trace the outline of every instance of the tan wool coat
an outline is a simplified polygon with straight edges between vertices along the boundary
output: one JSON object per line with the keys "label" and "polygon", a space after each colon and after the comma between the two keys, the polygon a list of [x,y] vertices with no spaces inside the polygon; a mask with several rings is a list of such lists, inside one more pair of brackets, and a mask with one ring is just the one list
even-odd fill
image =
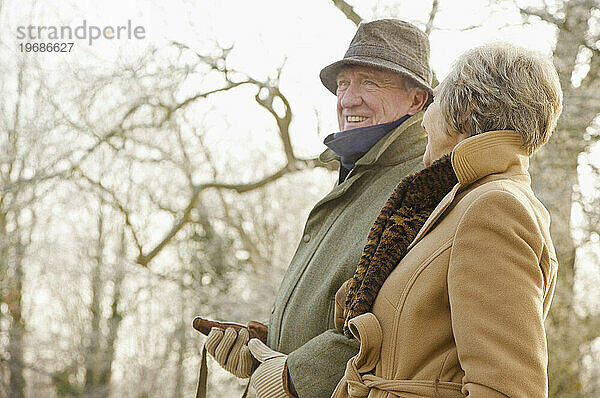
{"label": "tan wool coat", "polygon": [[[492,397],[534,398],[547,396],[547,349],[544,325],[553,293],[558,265],[549,232],[550,215],[532,192],[528,171],[529,158],[522,146],[522,139],[515,131],[492,131],[461,141],[452,151],[452,164],[459,182],[434,210],[410,246],[409,251],[385,281],[370,312],[354,318],[350,323],[352,332],[360,342],[360,352],[348,362],[345,374],[332,396],[336,398],[431,397],[450,398],[467,396],[475,398]],[[344,308],[336,306],[336,313]]]}

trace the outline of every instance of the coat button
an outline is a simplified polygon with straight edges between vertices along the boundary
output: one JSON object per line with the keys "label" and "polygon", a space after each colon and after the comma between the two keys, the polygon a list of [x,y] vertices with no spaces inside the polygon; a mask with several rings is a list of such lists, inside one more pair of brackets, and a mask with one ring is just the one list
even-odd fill
{"label": "coat button", "polygon": [[311,238],[310,234],[305,234],[302,239],[303,239],[304,242],[307,243],[309,242]]}

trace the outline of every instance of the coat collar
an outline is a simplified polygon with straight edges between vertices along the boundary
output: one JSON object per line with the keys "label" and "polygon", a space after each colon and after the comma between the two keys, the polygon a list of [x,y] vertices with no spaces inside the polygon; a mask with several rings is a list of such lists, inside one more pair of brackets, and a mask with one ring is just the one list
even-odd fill
{"label": "coat collar", "polygon": [[466,139],[458,143],[454,148],[451,155],[452,165],[457,176],[458,182],[453,188],[440,202],[431,214],[413,241],[409,246],[408,250],[424,237],[446,210],[454,201],[458,193],[478,181],[489,176],[500,174],[505,177],[520,175],[528,175],[529,157],[523,146],[522,137],[514,130],[497,130],[483,133]]}
{"label": "coat collar", "polygon": [[[398,164],[404,162],[422,154],[423,148],[419,143],[422,142],[426,134],[420,126],[423,117],[424,111],[420,111],[405,121],[399,126],[393,130],[380,140],[362,157],[356,162],[356,166],[362,166],[377,165],[381,166]],[[332,150],[327,149],[318,157],[321,162],[326,163],[340,159]],[[398,138],[403,135],[402,139]]]}
{"label": "coat collar", "polygon": [[511,173],[526,174],[529,166],[529,156],[524,148],[521,136],[513,130],[499,130],[483,133],[466,139],[458,143],[452,151],[452,164],[461,187],[465,187],[478,180],[488,175],[507,172]]}

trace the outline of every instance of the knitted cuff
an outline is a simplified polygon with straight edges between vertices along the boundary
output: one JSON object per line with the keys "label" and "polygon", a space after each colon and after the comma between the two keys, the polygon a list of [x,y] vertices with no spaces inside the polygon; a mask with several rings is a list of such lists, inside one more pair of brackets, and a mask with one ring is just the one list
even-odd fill
{"label": "knitted cuff", "polygon": [[256,396],[259,398],[288,398],[288,396],[284,389],[283,384],[282,376],[285,360],[285,356],[280,356],[268,360],[262,363],[252,375],[251,382],[256,391]]}

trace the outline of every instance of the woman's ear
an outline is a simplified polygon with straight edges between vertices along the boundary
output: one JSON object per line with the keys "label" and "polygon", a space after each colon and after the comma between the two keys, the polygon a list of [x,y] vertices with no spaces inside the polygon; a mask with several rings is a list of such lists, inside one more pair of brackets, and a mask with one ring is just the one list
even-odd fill
{"label": "woman's ear", "polygon": [[472,102],[471,100],[469,104],[465,107],[463,112],[460,113],[460,118],[456,122],[456,126],[459,131],[459,135],[463,136],[462,140],[463,139],[468,137],[474,134],[472,130],[471,125],[467,123],[471,116],[473,108]]}
{"label": "woman's ear", "polygon": [[428,99],[429,93],[425,90],[419,89],[415,89],[411,91],[412,97],[411,105],[407,112],[407,114],[411,116],[422,110],[424,106]]}

